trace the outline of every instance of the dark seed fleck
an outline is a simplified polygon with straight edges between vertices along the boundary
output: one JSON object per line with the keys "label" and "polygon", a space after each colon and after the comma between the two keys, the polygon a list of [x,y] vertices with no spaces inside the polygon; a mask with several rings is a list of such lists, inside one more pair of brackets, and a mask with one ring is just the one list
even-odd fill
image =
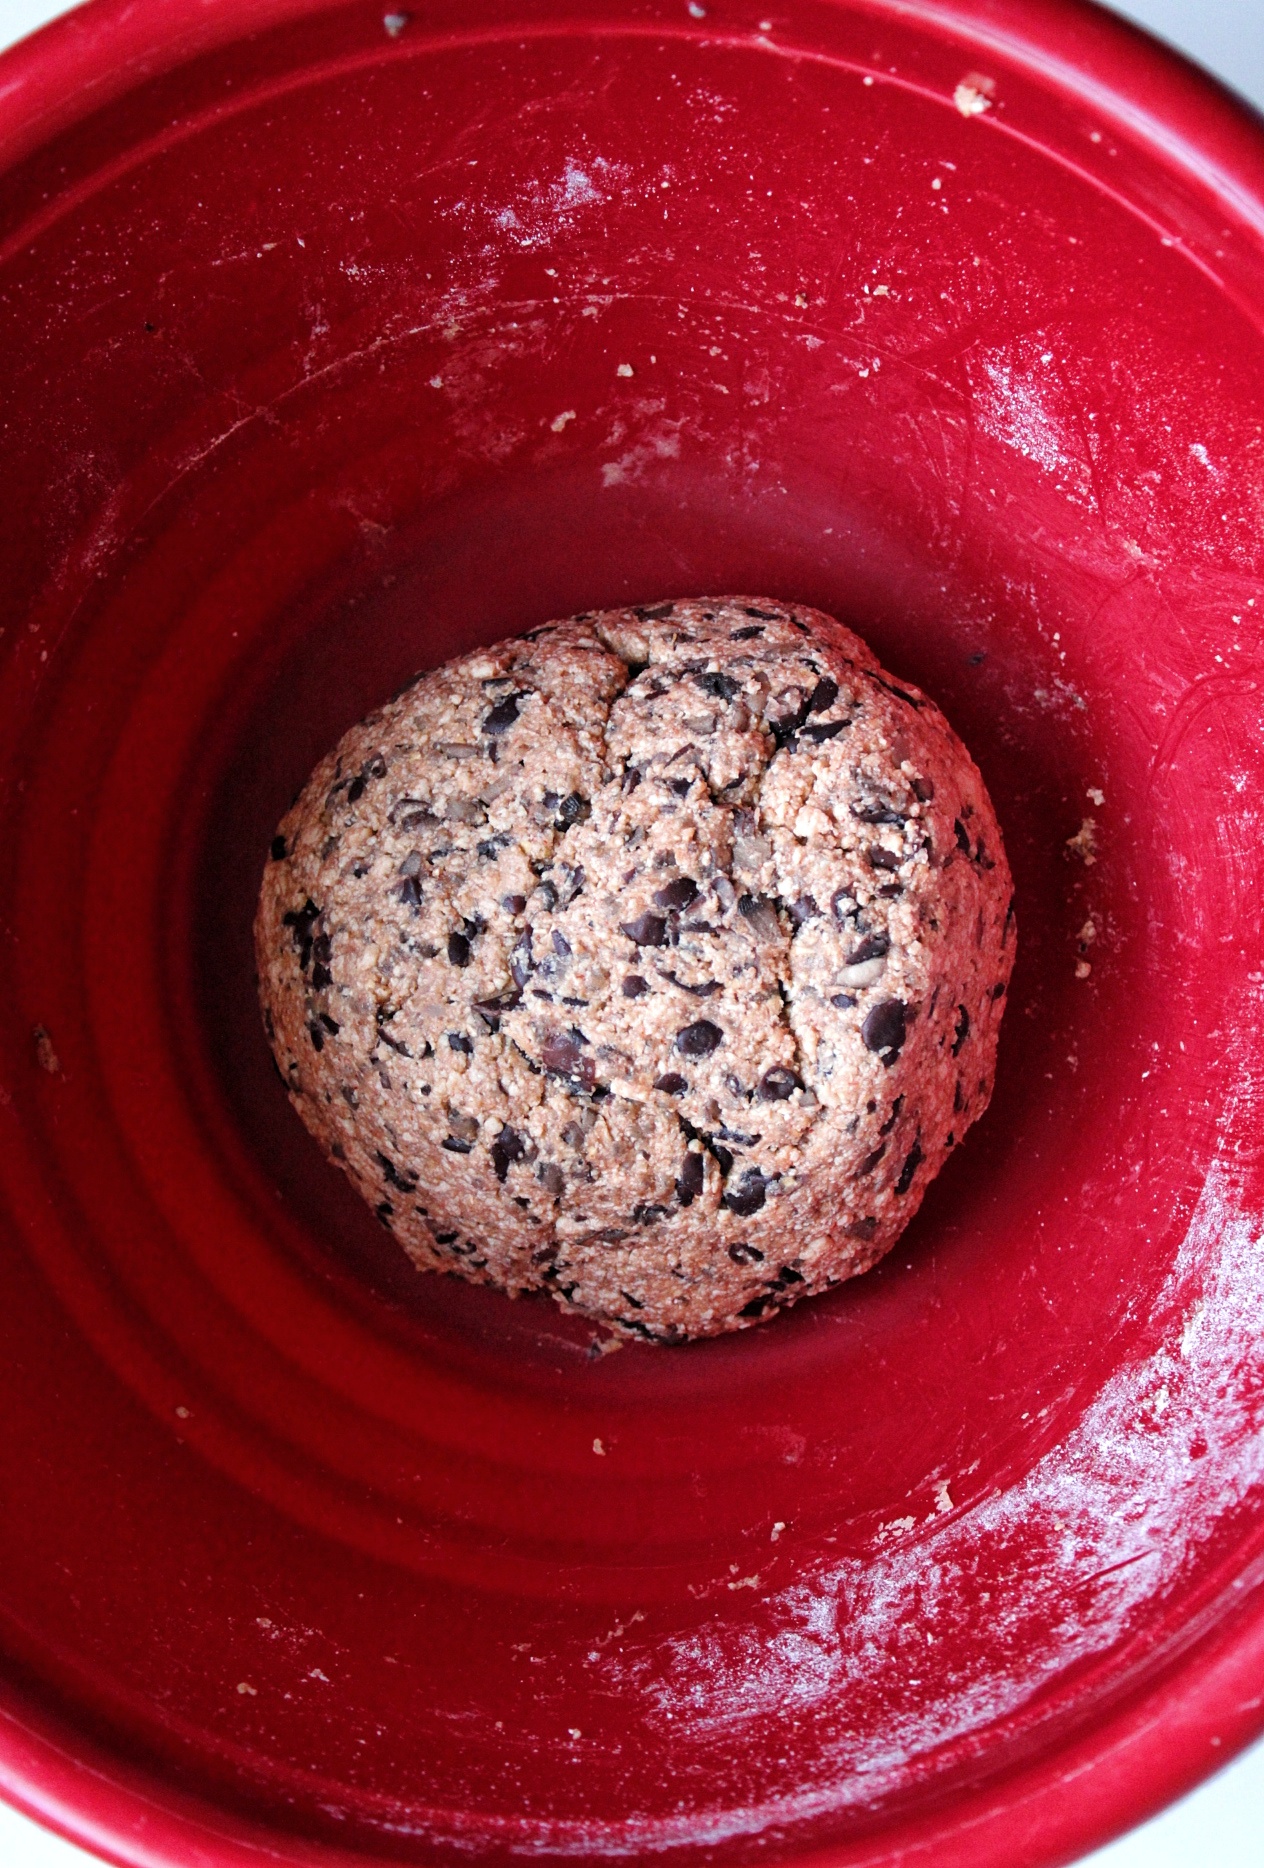
{"label": "dark seed fleck", "polygon": [[855,897],[844,887],[836,891],[831,899],[831,910],[834,916],[841,924],[848,920],[856,920],[859,911]]}
{"label": "dark seed fleck", "polygon": [[447,957],[450,964],[459,968],[468,966],[471,955],[470,941],[467,937],[454,931],[449,935],[447,945]]}
{"label": "dark seed fleck", "polygon": [[319,1015],[321,1024],[330,1035],[338,1035],[341,1026],[328,1013],[322,1012]]}
{"label": "dark seed fleck", "polygon": [[731,1171],[734,1158],[730,1150],[708,1138],[708,1144],[713,1155],[720,1167],[722,1174],[726,1175]]}
{"label": "dark seed fleck", "polygon": [[423,901],[422,889],[416,875],[409,875],[402,880],[398,887],[397,894],[400,902],[412,908],[415,914]]}
{"label": "dark seed fleck", "polygon": [[635,1225],[650,1226],[656,1223],[666,1215],[668,1209],[660,1204],[648,1203],[639,1203],[633,1208],[631,1218]]}
{"label": "dark seed fleck", "polygon": [[488,714],[483,723],[483,732],[494,737],[506,732],[515,722],[519,714],[519,703],[522,697],[518,694],[512,694],[499,702]]}
{"label": "dark seed fleck", "polygon": [[871,1241],[877,1231],[878,1223],[876,1216],[869,1216],[849,1224],[846,1229],[848,1236],[864,1242]]}
{"label": "dark seed fleck", "polygon": [[723,1031],[712,1022],[704,1019],[688,1025],[679,1032],[676,1039],[676,1048],[685,1056],[697,1058],[708,1056],[719,1046],[723,1039]]}
{"label": "dark seed fleck", "polygon": [[474,1048],[473,1041],[468,1035],[458,1032],[448,1032],[447,1041],[451,1051],[472,1056]]}
{"label": "dark seed fleck", "polygon": [[907,1007],[899,999],[888,999],[880,1002],[871,1009],[863,1022],[861,1030],[862,1040],[870,1051],[881,1054],[883,1061],[888,1067],[895,1061],[905,1041],[907,1030]]}
{"label": "dark seed fleck", "polygon": [[[889,1117],[881,1126],[879,1133],[885,1137],[895,1125],[903,1108],[905,1099],[903,1094],[899,1094],[895,1099],[892,1105]],[[871,1104],[871,1108],[877,1106]]]}
{"label": "dark seed fleck", "polygon": [[669,883],[662,889],[656,892],[653,898],[656,906],[668,911],[687,909],[698,897],[699,891],[694,879],[682,875]]}
{"label": "dark seed fleck", "polygon": [[330,971],[325,965],[318,963],[313,966],[311,983],[314,991],[322,991],[329,987],[332,982],[332,976]]}
{"label": "dark seed fleck", "polygon": [[969,836],[960,818],[954,820],[954,835],[958,848],[968,856],[972,854]]}
{"label": "dark seed fleck", "polygon": [[763,1262],[765,1255],[762,1251],[745,1241],[732,1242],[728,1247],[728,1255],[735,1264],[744,1265],[759,1263]]}
{"label": "dark seed fleck", "polygon": [[555,952],[559,957],[570,958],[572,951],[570,945],[560,930],[554,929],[552,933],[552,944]]}
{"label": "dark seed fleck", "polygon": [[801,1086],[800,1080],[795,1072],[784,1066],[775,1066],[765,1073],[758,1087],[758,1097],[760,1101],[767,1102],[786,1100]]}
{"label": "dark seed fleck", "polygon": [[851,722],[846,720],[832,722],[809,724],[802,729],[802,737],[819,744],[836,737],[849,727]]}
{"label": "dark seed fleck", "polygon": [[837,1010],[854,1008],[858,1002],[854,996],[843,992],[831,996],[830,1002]]}
{"label": "dark seed fleck", "polygon": [[807,714],[826,711],[836,699],[839,691],[837,682],[828,677],[823,677],[818,682],[807,702]]}
{"label": "dark seed fleck", "polygon": [[472,1149],[472,1143],[449,1135],[441,1144],[444,1149],[460,1154],[469,1154]]}
{"label": "dark seed fleck", "polygon": [[270,856],[273,861],[284,860],[287,854],[286,840],[284,836],[278,834],[273,839],[270,846]]}
{"label": "dark seed fleck", "polygon": [[903,1195],[908,1192],[918,1167],[924,1158],[919,1142],[915,1141],[903,1164],[899,1177],[895,1185],[896,1195]]}
{"label": "dark seed fleck", "polygon": [[959,1054],[969,1034],[970,1028],[970,1020],[968,1011],[964,1004],[959,1004],[958,1009],[958,1016],[955,1027],[955,1041],[950,1052],[954,1057]]}
{"label": "dark seed fleck", "polygon": [[625,977],[622,983],[622,995],[628,998],[637,998],[646,994],[649,990],[648,984],[643,977],[636,975],[630,975]]}
{"label": "dark seed fleck", "polygon": [[647,911],[632,921],[620,924],[621,931],[638,946],[661,946],[664,942],[667,924],[664,917]]}
{"label": "dark seed fleck", "polygon": [[654,1081],[653,1087],[657,1090],[673,1096],[682,1094],[688,1086],[685,1078],[677,1073],[666,1073]]}
{"label": "dark seed fleck", "polygon": [[546,1192],[553,1197],[560,1197],[565,1189],[565,1177],[563,1171],[557,1164],[549,1162],[541,1162],[537,1168],[537,1180]]}
{"label": "dark seed fleck", "polygon": [[689,777],[681,777],[669,781],[669,789],[678,797],[685,797],[688,793],[694,780]]}
{"label": "dark seed fleck", "polygon": [[898,871],[901,861],[901,857],[879,845],[869,845],[866,854],[869,865],[876,870],[891,872]]}
{"label": "dark seed fleck", "polygon": [[680,1174],[675,1183],[677,1198],[681,1206],[688,1207],[703,1190],[704,1182],[704,1165],[702,1155],[691,1152],[685,1155]]}
{"label": "dark seed fleck", "polygon": [[364,777],[357,775],[349,784],[347,790],[347,799],[349,803],[357,803],[367,787]]}
{"label": "dark seed fleck", "polygon": [[873,1172],[886,1153],[887,1144],[884,1140],[870,1154],[865,1157],[857,1171],[857,1177],[863,1177]]}
{"label": "dark seed fleck", "polygon": [[[743,606],[743,613],[748,616],[758,618],[764,621],[779,620],[779,612],[771,612],[752,606]],[[796,619],[791,619],[799,628],[803,628],[802,624],[798,624]]]}
{"label": "dark seed fleck", "polygon": [[763,625],[750,625],[731,632],[731,640],[736,641],[748,640],[764,634]]}
{"label": "dark seed fleck", "polygon": [[812,894],[806,894],[792,904],[788,911],[793,926],[797,929],[821,912]]}
{"label": "dark seed fleck", "polygon": [[932,801],[935,795],[935,789],[932,779],[915,776],[910,780],[911,788],[919,802],[926,803]]}
{"label": "dark seed fleck", "polygon": [[320,1024],[313,1020],[308,1027],[310,1040],[314,1048],[319,1054],[323,1049],[325,1034]]}
{"label": "dark seed fleck", "polygon": [[501,906],[508,913],[512,915],[520,915],[526,908],[526,898],[518,894],[508,894],[502,898]]}
{"label": "dark seed fleck", "polygon": [[992,990],[991,997],[993,1001],[999,1000],[1006,993],[1006,986],[1005,982],[999,982]]}

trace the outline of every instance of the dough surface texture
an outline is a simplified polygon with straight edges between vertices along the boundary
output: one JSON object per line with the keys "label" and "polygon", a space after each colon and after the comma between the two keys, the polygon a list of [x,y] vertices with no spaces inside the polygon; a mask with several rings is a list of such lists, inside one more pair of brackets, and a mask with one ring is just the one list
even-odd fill
{"label": "dough surface texture", "polygon": [[884,672],[859,637],[821,613],[757,597],[694,600],[582,615],[475,652],[428,673],[348,733],[319,766],[277,830],[254,928],[261,996],[272,1051],[299,1115],[417,1265],[519,1292],[535,1288],[627,1335],[672,1342],[737,1329],[868,1268],[891,1248],[949,1153],[987,1106],[1015,940],[1010,876],[994,814],[975,764],[932,701]]}

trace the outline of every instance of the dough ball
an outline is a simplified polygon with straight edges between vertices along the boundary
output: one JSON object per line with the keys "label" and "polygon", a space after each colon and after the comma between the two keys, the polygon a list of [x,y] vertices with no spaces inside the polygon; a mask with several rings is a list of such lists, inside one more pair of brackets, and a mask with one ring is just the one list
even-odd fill
{"label": "dough ball", "polygon": [[673,1342],[742,1328],[869,1267],[893,1246],[944,1160],[987,1105],[1015,939],[1011,881],[995,817],[976,766],[932,701],[884,672],[857,636],[822,614],[760,598],[723,598],[586,614],[476,652],[429,673],[344,736],[278,827],[257,913],[257,960],[267,1033],[297,1111],[417,1265],[518,1292],[535,1289],[628,1335]]}

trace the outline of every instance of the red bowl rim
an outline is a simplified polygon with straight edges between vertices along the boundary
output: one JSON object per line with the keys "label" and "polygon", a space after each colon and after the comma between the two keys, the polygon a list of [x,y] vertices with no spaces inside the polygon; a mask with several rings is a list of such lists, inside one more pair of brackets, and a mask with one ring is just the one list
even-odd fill
{"label": "red bowl rim", "polygon": [[[1264,1564],[1236,1578],[1178,1661],[1085,1734],[956,1798],[951,1809],[904,1820],[878,1837],[796,1855],[805,1868],[1042,1868],[1074,1859],[1141,1821],[1218,1769],[1264,1730]],[[1085,0],[843,0],[843,4],[925,27],[1066,94],[1214,204],[1264,258],[1264,139],[1258,114],[1228,90],[1138,29]],[[123,1760],[9,1682],[0,1684],[0,1796],[31,1818],[121,1868],[244,1868],[279,1859],[329,1868],[365,1868],[369,1854],[292,1836],[243,1820]],[[89,0],[0,55],[0,168],[9,167],[69,126],[138,84],[228,41],[341,4],[342,0]],[[663,29],[681,32],[680,8],[662,6]],[[606,0],[578,0],[574,12],[599,18]]]}

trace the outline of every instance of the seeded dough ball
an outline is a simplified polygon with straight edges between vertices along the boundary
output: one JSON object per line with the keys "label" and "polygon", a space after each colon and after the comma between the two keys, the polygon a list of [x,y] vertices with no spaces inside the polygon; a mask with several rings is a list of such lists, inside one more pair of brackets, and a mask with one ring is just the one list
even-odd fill
{"label": "seeded dough ball", "polygon": [[872,1266],[896,1241],[946,1157],[987,1105],[1015,939],[1010,877],[995,817],[976,766],[935,705],[884,672],[857,636],[820,612],[737,597],[584,614],[463,657],[426,675],[343,737],[278,827],[254,930],[265,1025],[297,1112],[417,1264],[518,1293],[536,1288],[626,1334],[673,1342],[740,1328]]}

